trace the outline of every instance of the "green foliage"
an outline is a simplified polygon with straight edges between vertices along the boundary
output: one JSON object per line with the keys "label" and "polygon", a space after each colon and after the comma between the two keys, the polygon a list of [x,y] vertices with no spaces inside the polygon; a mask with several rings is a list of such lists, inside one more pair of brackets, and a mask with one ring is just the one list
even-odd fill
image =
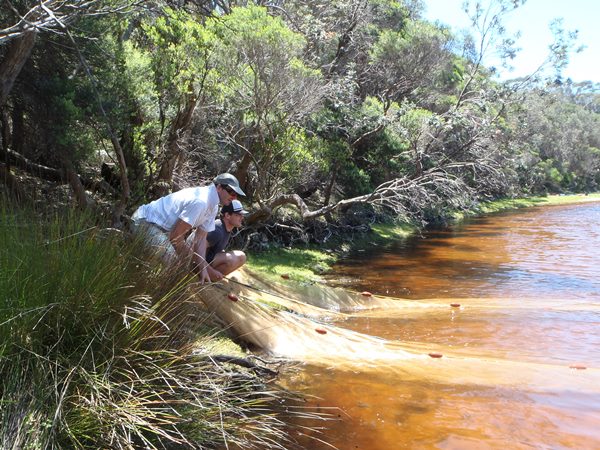
{"label": "green foliage", "polygon": [[[592,83],[530,84],[525,87],[493,80],[493,69],[478,66],[484,44],[496,42],[506,58],[514,55],[514,42],[503,27],[501,18],[517,4],[501,0],[491,22],[483,23],[483,9],[471,8],[472,19],[482,27],[482,42],[476,36],[456,37],[445,27],[422,20],[422,3],[379,0],[358,3],[334,0],[330,2],[286,2],[285,10],[236,1],[222,8],[204,9],[199,5],[156,4],[157,8],[124,9],[118,14],[72,16],[68,25],[74,42],[64,32],[46,33],[39,39],[7,103],[6,145],[34,160],[57,168],[66,160],[78,166],[93,165],[118,142],[123,150],[134,203],[141,202],[158,172],[172,162],[175,180],[182,186],[210,177],[215,171],[236,170],[254,202],[301,190],[318,202],[365,194],[391,179],[415,180],[432,170],[448,182],[419,188],[419,195],[404,195],[405,206],[414,211],[429,209],[432,216],[469,196],[489,198],[513,193],[595,189],[600,182],[600,145],[597,86]],[[562,68],[574,37],[556,23],[553,66]],[[19,16],[13,11],[1,11],[0,20],[7,26]],[[35,3],[26,1],[13,4],[22,14]],[[111,0],[98,6],[123,5]],[[426,197],[427,201],[416,206],[413,200]]]}
{"label": "green foliage", "polygon": [[329,167],[328,173],[334,173],[339,183],[345,190],[344,195],[351,196],[361,195],[370,189],[370,178],[368,174],[357,166],[352,159],[352,153],[350,148],[347,143],[341,140],[336,141],[328,140],[324,149],[324,158],[327,162]]}
{"label": "green foliage", "polygon": [[93,130],[92,126],[81,126],[88,121],[91,107],[87,106],[89,99],[89,92],[71,81],[53,77],[46,86],[48,90],[46,94],[49,100],[49,116],[61,118],[48,128],[50,132],[48,145],[67,157],[76,164],[89,158],[95,149]]}
{"label": "green foliage", "polygon": [[214,36],[202,25],[186,12],[166,8],[163,16],[158,17],[153,23],[141,25],[150,45],[149,51],[157,90],[164,96],[163,101],[170,100],[180,103],[179,98],[199,90],[199,85],[204,82],[205,77],[210,76],[210,59],[214,44]]}
{"label": "green foliage", "polygon": [[[240,159],[248,158],[252,159],[255,188],[251,195],[266,198],[275,194],[290,173],[303,177],[307,172],[302,170],[302,164],[313,165],[315,170],[323,164],[318,161],[319,143],[301,129],[302,122],[312,113],[318,100],[321,78],[319,71],[308,67],[301,58],[305,40],[300,34],[292,32],[280,18],[271,16],[264,7],[234,7],[229,15],[208,20],[206,26],[216,37],[215,53],[217,57],[216,66],[219,73],[219,109],[222,113],[220,125],[227,130],[227,134],[219,130],[229,142],[240,142],[247,151],[240,153],[240,147],[234,146],[229,150]],[[289,187],[302,183],[303,179],[284,184]]]}
{"label": "green foliage", "polygon": [[593,150],[600,140],[598,124],[599,119],[596,114],[567,99],[568,87],[548,92],[530,92],[525,98],[524,111],[510,119],[527,123],[526,129],[510,121],[505,131],[515,133],[515,137],[526,150],[522,157],[522,161],[526,161],[525,166],[521,168],[521,179],[527,181],[520,184],[531,184],[533,192],[559,192],[563,190],[592,190],[596,188],[596,177],[600,163],[599,154]]}
{"label": "green foliage", "polygon": [[408,20],[411,12],[408,7],[404,2],[400,2],[393,0],[371,0],[370,5],[372,11],[374,24],[379,28],[386,29],[401,29]]}
{"label": "green foliage", "polygon": [[[206,27],[215,35],[215,55],[218,60],[220,87],[224,96],[234,107],[239,105],[259,119],[267,112],[264,104],[258,103],[266,96],[266,100],[270,100],[270,95],[277,94],[279,90],[289,87],[286,73],[303,72],[307,69],[299,58],[304,44],[302,36],[291,31],[281,19],[270,16],[265,8],[261,7],[234,7],[229,15],[208,20]],[[275,92],[269,92],[273,87]]]}
{"label": "green foliage", "polygon": [[401,101],[407,98],[416,98],[438,88],[440,81],[445,79],[447,84],[448,74],[454,59],[448,50],[447,45],[450,37],[447,31],[425,22],[417,21],[407,21],[401,30],[393,30],[387,29],[381,30],[376,40],[369,50],[370,59],[368,80],[370,85],[366,87],[371,95],[383,96],[389,101]]}
{"label": "green foliage", "polygon": [[296,127],[289,127],[281,134],[281,138],[274,143],[273,148],[274,152],[283,154],[283,163],[279,169],[280,171],[278,175],[284,180],[302,180],[305,174],[325,170],[325,162],[322,158],[323,148],[323,142],[319,139],[315,137],[307,135],[304,129]]}
{"label": "green foliage", "polygon": [[154,83],[154,69],[152,53],[136,47],[133,41],[129,40],[122,43],[124,63],[124,71],[121,75],[126,78],[129,86],[131,96],[136,100],[139,111],[142,115],[147,123],[157,122],[159,118],[156,106],[158,104],[160,93],[157,87]]}

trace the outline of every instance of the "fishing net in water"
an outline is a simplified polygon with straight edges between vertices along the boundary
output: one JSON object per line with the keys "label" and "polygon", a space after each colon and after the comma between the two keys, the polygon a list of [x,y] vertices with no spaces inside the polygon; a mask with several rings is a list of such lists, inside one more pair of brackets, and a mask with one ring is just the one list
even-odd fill
{"label": "fishing net in water", "polygon": [[[590,376],[573,378],[575,372],[566,366],[543,364],[527,361],[508,360],[478,353],[476,349],[459,349],[422,342],[405,342],[388,340],[344,328],[343,321],[355,317],[383,317],[425,315],[461,306],[446,299],[422,301],[373,296],[368,293],[354,293],[325,286],[311,285],[291,287],[283,284],[265,281],[244,271],[238,271],[225,280],[199,289],[198,294],[204,303],[241,339],[272,355],[312,364],[350,370],[383,370],[396,372],[403,379],[416,379],[440,382],[451,380],[455,382],[491,385],[513,385],[518,384],[542,386],[546,388],[577,384],[579,389],[598,391],[597,380],[599,369],[585,368]],[[480,302],[481,307],[489,307],[489,303]]]}

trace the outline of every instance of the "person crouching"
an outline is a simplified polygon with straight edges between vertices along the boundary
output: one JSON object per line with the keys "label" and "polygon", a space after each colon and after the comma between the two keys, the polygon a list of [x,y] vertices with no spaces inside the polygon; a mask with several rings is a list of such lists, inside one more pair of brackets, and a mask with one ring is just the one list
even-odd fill
{"label": "person crouching", "polygon": [[221,208],[221,218],[215,221],[215,229],[207,234],[207,242],[206,259],[209,264],[208,269],[208,274],[213,282],[221,280],[225,276],[240,268],[246,261],[246,256],[244,252],[239,250],[225,250],[229,242],[233,229],[241,227],[244,217],[248,212],[244,210],[241,202],[237,200],[232,200],[230,204],[226,205]]}

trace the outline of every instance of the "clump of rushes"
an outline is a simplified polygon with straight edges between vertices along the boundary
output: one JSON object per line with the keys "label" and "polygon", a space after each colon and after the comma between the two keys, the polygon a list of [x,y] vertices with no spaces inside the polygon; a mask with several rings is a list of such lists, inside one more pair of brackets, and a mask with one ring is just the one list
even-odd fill
{"label": "clump of rushes", "polygon": [[197,336],[190,332],[190,321],[196,321],[196,303],[190,297],[189,281],[145,261],[139,244],[117,232],[97,229],[85,217],[72,215],[41,221],[32,214],[8,209],[5,205],[0,213],[0,448],[28,449],[93,448],[133,449],[138,448],[210,448],[233,444],[241,448],[285,448],[290,441],[276,406],[293,400],[293,395],[278,389],[271,389],[257,376],[215,362],[210,354],[192,346]]}

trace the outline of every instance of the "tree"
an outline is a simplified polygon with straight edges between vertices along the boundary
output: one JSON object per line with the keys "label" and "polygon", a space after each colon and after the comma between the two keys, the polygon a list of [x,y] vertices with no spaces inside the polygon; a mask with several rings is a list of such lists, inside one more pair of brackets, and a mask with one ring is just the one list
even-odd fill
{"label": "tree", "polygon": [[218,139],[221,144],[237,161],[233,169],[251,199],[260,202],[268,202],[271,197],[279,192],[285,169],[303,163],[301,154],[308,154],[306,147],[311,141],[302,131],[302,124],[319,105],[326,89],[318,72],[303,63],[301,57],[305,43],[300,35],[291,31],[281,19],[270,16],[265,8],[257,7],[233,8],[230,14],[219,19],[210,20],[207,24],[217,37],[216,52],[219,56],[218,67],[222,100],[221,107],[222,114]]}
{"label": "tree", "polygon": [[[3,107],[15,79],[27,61],[34,45],[35,34],[39,32],[54,32],[58,38],[64,37],[74,50],[77,63],[81,65],[98,97],[93,75],[69,27],[73,22],[88,17],[101,17],[125,11],[130,7],[130,1],[79,1],[73,2],[57,1],[35,2],[25,0],[14,3],[10,9],[0,13],[0,24],[4,27],[0,32],[0,43],[9,43],[0,65],[0,97]],[[114,211],[114,222],[118,224],[129,197],[129,187],[123,153],[118,140],[106,120],[106,131],[112,144],[121,168],[121,197]],[[66,178],[70,181],[81,206],[90,204],[80,181],[76,173],[71,160],[63,154],[61,158]],[[101,99],[97,98],[97,104],[102,115],[106,116]],[[7,130],[11,124],[3,113],[3,129]],[[5,139],[2,146],[6,155],[9,150]],[[9,133],[5,131],[3,137]]]}
{"label": "tree", "polygon": [[190,138],[193,116],[199,103],[206,108],[206,101],[217,76],[214,70],[214,37],[208,29],[194,17],[185,12],[167,9],[163,15],[143,25],[143,35],[138,38],[137,49],[145,53],[151,61],[149,75],[154,82],[152,90],[156,95],[153,116],[154,124],[160,128],[159,134],[166,130],[165,142],[155,144],[166,147],[159,161],[158,180],[171,183],[177,163],[181,162]]}

